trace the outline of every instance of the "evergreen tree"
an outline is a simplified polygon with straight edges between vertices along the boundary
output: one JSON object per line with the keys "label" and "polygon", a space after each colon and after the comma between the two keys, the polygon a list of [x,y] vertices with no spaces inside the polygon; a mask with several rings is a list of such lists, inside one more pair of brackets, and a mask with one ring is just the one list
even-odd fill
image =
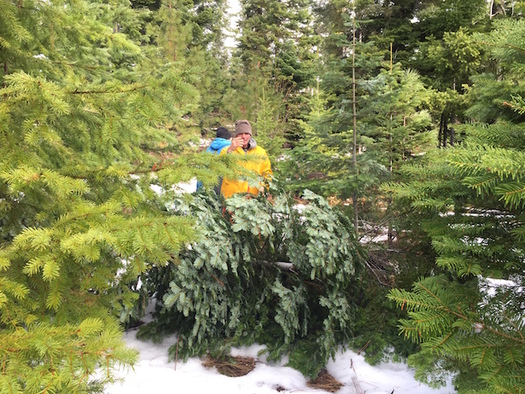
{"label": "evergreen tree", "polygon": [[[224,45],[224,33],[225,19],[223,15],[227,3],[223,0],[211,3],[198,0],[193,1],[185,0],[167,0],[162,2],[161,7],[155,12],[150,25],[150,33],[154,42],[166,50],[167,60],[173,63],[178,69],[183,70],[185,79],[191,82],[199,96],[199,106],[194,106],[187,115],[196,120],[201,130],[208,130],[212,127],[225,123],[224,116],[221,112],[221,101],[228,88],[228,78],[226,66],[228,60]],[[166,58],[162,57],[158,59],[163,62]]]}
{"label": "evergreen tree", "polygon": [[[433,247],[438,255],[436,263],[446,274],[429,277],[414,284],[412,291],[393,290],[389,297],[408,310],[408,318],[400,321],[405,337],[421,343],[423,351],[408,359],[418,370],[418,376],[424,380],[435,378],[441,368],[449,368],[459,374],[455,382],[461,392],[477,387],[488,392],[523,392],[523,333],[523,298],[520,290],[523,286],[523,220],[521,213],[522,199],[519,195],[519,185],[511,178],[520,172],[516,164],[522,160],[518,147],[504,148],[485,144],[451,150],[446,155],[432,156],[434,168],[439,162],[441,171],[430,171],[426,168],[413,169],[410,173],[418,179],[418,185],[394,188],[397,197],[403,195],[412,201],[412,209],[423,212],[434,210],[434,216],[426,212],[421,224],[432,240]],[[509,138],[517,129],[508,132],[509,126],[503,124],[480,130],[482,134],[498,133],[499,138]],[[499,285],[492,278],[508,280],[505,285]]]}
{"label": "evergreen tree", "polygon": [[484,123],[493,123],[500,119],[504,119],[514,123],[521,123],[525,120],[522,103],[523,91],[521,83],[523,71],[521,65],[524,58],[521,52],[523,28],[521,20],[504,19],[493,23],[495,27],[493,34],[479,34],[475,36],[478,44],[490,49],[487,58],[487,66],[482,73],[473,77],[473,86],[468,90],[469,107],[466,113],[469,117]]}
{"label": "evergreen tree", "polygon": [[[362,98],[365,93],[363,81],[374,76],[379,70],[384,54],[372,44],[365,44],[354,38],[354,31],[359,38],[360,27],[359,16],[360,9],[353,7],[352,3],[343,1],[323,3],[319,11],[320,31],[327,36],[322,47],[323,68],[319,76],[320,82],[318,86],[329,110],[324,112],[323,119],[316,120],[311,131],[316,134],[313,145],[307,138],[297,143],[302,149],[291,153],[297,165],[304,168],[298,172],[292,172],[295,177],[300,176],[299,182],[305,182],[307,177],[317,178],[315,190],[324,189],[322,193],[326,196],[331,194],[342,200],[351,199],[356,204],[363,193],[377,183],[379,174],[384,170],[374,157],[363,149],[366,143],[363,139],[363,131],[366,126],[360,117],[360,112],[364,104]],[[308,148],[313,148],[316,158],[302,156]],[[354,217],[359,210],[354,203]],[[312,113],[315,119],[319,115]]]}
{"label": "evergreen tree", "polygon": [[425,5],[419,9],[416,15],[418,19],[417,23],[421,32],[421,38],[425,38],[433,36],[437,38],[442,38],[445,33],[458,31],[461,28],[475,28],[480,24],[483,26],[483,21],[487,16],[487,2],[483,0],[474,0],[467,2],[458,0],[431,1],[425,2]]}
{"label": "evergreen tree", "polygon": [[[248,115],[253,114],[251,119],[260,118],[257,108],[264,108],[265,113],[263,117],[268,118],[268,105],[261,103],[270,101],[279,103],[278,111],[273,111],[271,122],[275,124],[275,131],[281,138],[285,137],[292,142],[300,132],[297,128],[296,119],[300,119],[304,103],[302,99],[303,91],[313,83],[317,59],[316,49],[321,39],[314,29],[311,8],[312,0],[274,0],[268,1],[246,0],[241,2],[242,9],[238,25],[240,30],[238,46],[232,61],[232,86],[234,93],[226,99],[225,107],[234,102],[233,115],[240,112]],[[270,141],[271,135],[264,136]]]}
{"label": "evergreen tree", "polygon": [[224,95],[221,107],[224,112],[224,116],[229,118],[229,122],[233,125],[237,119],[248,119],[252,125],[253,135],[259,145],[265,149],[272,163],[272,168],[276,177],[279,170],[277,159],[282,153],[285,140],[285,100],[283,92],[271,82],[260,69],[255,69],[248,74],[240,74],[232,80],[232,86]]}
{"label": "evergreen tree", "polygon": [[[192,219],[167,213],[165,206],[169,193],[158,195],[151,184],[170,192],[174,183],[191,179],[197,160],[203,171],[209,163],[205,158],[180,155],[188,150],[182,138],[191,133],[184,118],[196,105],[198,98],[191,71],[178,68],[176,62],[166,62],[163,46],[147,47],[152,38],[145,35],[145,14],[130,9],[127,2],[43,2],[2,0],[0,18],[1,103],[0,108],[0,319],[1,392],[50,392],[75,393],[97,388],[112,378],[112,368],[119,364],[132,365],[136,354],[123,345],[119,324],[134,318],[137,294],[131,290],[138,274],[152,264],[166,264],[180,248],[195,237]],[[104,371],[97,383],[92,376],[99,368]]]}
{"label": "evergreen tree", "polygon": [[362,291],[359,279],[362,273],[363,255],[349,220],[320,197],[308,191],[304,191],[305,206],[299,210],[292,199],[273,189],[274,197],[271,201],[264,195],[249,199],[239,194],[227,199],[223,210],[215,197],[201,193],[190,205],[182,199],[175,200],[174,211],[194,215],[202,226],[203,236],[188,249],[181,250],[175,258],[177,265],[151,268],[144,278],[144,289],[157,298],[158,311],[156,322],[140,327],[139,336],[159,339],[164,334],[174,332],[178,334],[178,343],[170,349],[171,358],[210,354],[215,356],[228,355],[231,346],[258,344],[265,345],[269,359],[274,361],[289,355],[289,365],[312,377],[317,375],[340,345],[347,345],[355,327],[358,299]]}
{"label": "evergreen tree", "polygon": [[299,43],[300,37],[312,32],[309,23],[312,18],[309,10],[310,0],[241,0],[242,14],[238,23],[240,30],[239,45],[240,55],[246,69],[256,66],[271,71],[275,68],[276,59],[286,46],[292,42]]}
{"label": "evergreen tree", "polygon": [[[390,292],[390,298],[408,312],[408,317],[400,321],[402,331],[406,337],[421,344],[423,351],[410,357],[409,361],[416,367],[420,378],[440,381],[439,370],[448,369],[457,373],[455,380],[459,392],[520,393],[525,390],[525,324],[523,320],[525,300],[523,296],[525,239],[523,210],[524,204],[523,166],[525,142],[522,123],[519,117],[505,118],[506,112],[501,110],[501,116],[490,125],[476,124],[460,127],[466,138],[462,146],[438,151],[429,157],[426,166],[406,168],[418,181],[406,184],[394,185],[390,188],[397,199],[409,201],[421,224],[431,239],[437,256],[436,263],[442,274],[421,279],[414,284],[412,291],[397,289]],[[493,59],[499,63],[498,72],[492,75],[491,88],[497,87],[500,108],[510,107],[519,114],[523,109],[523,89],[519,89],[524,79],[521,63],[522,52],[515,42],[516,34],[523,35],[525,24],[506,20],[492,34],[478,37],[483,42],[490,42]],[[488,87],[482,81],[489,81],[489,75],[478,79],[471,91],[473,102],[483,97]],[[473,117],[482,118],[486,110],[475,104],[468,111]],[[511,79],[516,89],[511,93],[505,87]]]}
{"label": "evergreen tree", "polygon": [[468,120],[463,114],[466,108],[464,96],[467,87],[472,84],[470,77],[483,71],[487,63],[482,45],[471,37],[473,33],[490,29],[486,10],[487,6],[485,0],[478,0],[466,3],[454,0],[447,0],[437,4],[433,2],[419,11],[417,15],[421,40],[418,45],[416,55],[408,62],[408,66],[416,68],[428,86],[433,88],[439,92],[432,112],[434,117],[439,123],[438,145],[445,147],[449,144],[455,144],[455,135],[454,124]]}
{"label": "evergreen tree", "polygon": [[[290,173],[294,175],[292,181],[298,188],[307,186],[326,196],[333,195],[342,199],[355,198],[355,192],[362,202],[361,196],[370,196],[368,202],[381,197],[374,191],[382,180],[397,174],[396,170],[400,164],[425,151],[431,142],[432,121],[429,112],[424,108],[429,108],[431,92],[425,89],[418,73],[404,69],[398,63],[381,68],[381,54],[373,45],[356,44],[356,99],[357,115],[356,119],[357,169],[354,169],[353,132],[353,122],[352,71],[349,56],[331,60],[319,86],[324,90],[311,99],[312,109],[305,127],[304,137],[291,153]],[[340,41],[341,46],[349,46],[348,42]],[[362,215],[362,219],[369,215]]]}
{"label": "evergreen tree", "polygon": [[403,70],[399,64],[395,64],[389,69],[383,69],[379,75],[362,83],[367,94],[363,96],[363,108],[360,113],[360,120],[367,125],[363,129],[363,144],[367,151],[371,150],[376,151],[382,165],[387,168],[391,174],[398,171],[400,164],[415,156],[425,152],[431,145],[431,130],[432,122],[427,108],[431,92],[425,89],[417,73],[411,70]]}

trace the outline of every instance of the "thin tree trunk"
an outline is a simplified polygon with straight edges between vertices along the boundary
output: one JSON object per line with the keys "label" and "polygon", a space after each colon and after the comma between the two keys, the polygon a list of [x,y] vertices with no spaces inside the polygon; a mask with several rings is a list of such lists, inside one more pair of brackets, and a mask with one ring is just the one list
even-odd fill
{"label": "thin tree trunk", "polygon": [[445,148],[446,147],[447,133],[447,118],[445,114],[443,112],[442,119],[442,129],[441,127],[442,134],[441,147]]}
{"label": "thin tree trunk", "polygon": [[[389,132],[389,140],[390,144],[389,149],[389,171],[392,176],[393,172],[393,140],[392,129],[393,115],[391,111],[390,115]],[[387,220],[388,226],[387,235],[388,245],[390,246],[392,242],[393,238],[393,233],[392,222],[388,216],[389,207],[392,203],[392,198],[389,196],[387,204],[388,204],[387,209]],[[392,74],[393,66],[393,45],[391,42],[390,47],[390,71]]]}
{"label": "thin tree trunk", "polygon": [[[353,28],[352,29],[352,92],[353,98],[352,102],[353,108],[353,164],[355,177],[357,181],[358,173],[357,162],[357,130],[356,123],[357,125],[356,98],[356,88],[355,65],[356,39],[355,28],[355,4],[353,4],[352,13]],[[357,182],[356,183],[356,188],[353,195],[354,221],[355,229],[357,235],[358,233],[358,203],[357,199],[358,195],[357,186]]]}

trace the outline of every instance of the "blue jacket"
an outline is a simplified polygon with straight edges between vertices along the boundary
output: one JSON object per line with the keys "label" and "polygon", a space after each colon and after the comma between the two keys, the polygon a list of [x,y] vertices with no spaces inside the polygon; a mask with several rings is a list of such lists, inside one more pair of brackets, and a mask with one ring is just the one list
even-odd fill
{"label": "blue jacket", "polygon": [[[221,150],[230,146],[231,145],[231,141],[229,140],[217,137],[212,141],[210,145],[206,150],[206,152],[213,154],[219,154]],[[199,190],[202,186],[202,182],[198,181],[197,180],[196,190]]]}
{"label": "blue jacket", "polygon": [[219,154],[222,149],[231,145],[231,141],[226,139],[220,138],[215,138],[210,145],[206,150],[206,152],[214,154]]}

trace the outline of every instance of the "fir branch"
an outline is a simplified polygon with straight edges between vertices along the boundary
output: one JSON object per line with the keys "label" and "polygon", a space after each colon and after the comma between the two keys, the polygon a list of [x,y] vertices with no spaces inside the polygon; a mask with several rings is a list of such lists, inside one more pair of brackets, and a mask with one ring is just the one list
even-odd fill
{"label": "fir branch", "polygon": [[69,91],[65,93],[75,95],[79,94],[80,95],[104,94],[127,93],[138,91],[151,87],[150,85],[138,85],[130,87],[129,87],[125,89],[121,88],[118,88],[114,90],[110,89],[106,90],[87,90],[81,91],[77,89],[73,91]]}
{"label": "fir branch", "polygon": [[510,341],[519,343],[525,345],[525,339],[522,334],[520,330],[515,331],[519,334],[520,338],[517,338],[499,330],[494,329],[489,326],[482,323],[478,323],[480,328],[484,329],[500,337],[510,340]]}
{"label": "fir branch", "polygon": [[[520,46],[506,42],[507,43],[503,44],[500,42],[495,42],[484,40],[478,40],[479,43],[484,47],[498,49],[512,49],[520,53],[525,54],[525,48],[522,46]],[[477,36],[480,37],[482,36]]]}

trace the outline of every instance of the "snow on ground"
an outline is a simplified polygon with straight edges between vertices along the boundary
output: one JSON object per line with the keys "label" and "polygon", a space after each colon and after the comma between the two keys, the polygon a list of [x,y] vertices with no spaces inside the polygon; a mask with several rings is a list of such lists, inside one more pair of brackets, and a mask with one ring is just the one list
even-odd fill
{"label": "snow on ground", "polygon": [[176,191],[183,193],[191,193],[196,191],[197,180],[195,178],[190,181],[185,183],[179,183],[175,188]]}
{"label": "snow on ground", "polygon": [[[119,370],[119,374],[124,380],[108,386],[103,393],[108,394],[180,393],[185,394],[275,394],[280,393],[289,394],[313,393],[324,394],[329,392],[308,387],[306,378],[298,371],[284,365],[285,361],[279,364],[269,363],[257,356],[260,346],[253,346],[248,348],[234,349],[231,355],[253,357],[259,360],[254,370],[242,377],[228,377],[220,374],[214,369],[208,369],[202,366],[200,359],[192,358],[185,362],[168,362],[167,349],[177,341],[175,337],[166,338],[160,345],[135,339],[136,330],[130,330],[123,335],[126,343],[140,352],[140,359],[134,369]],[[336,394],[411,394],[447,394],[456,392],[450,383],[445,388],[433,389],[414,380],[414,372],[403,363],[385,363],[378,366],[370,366],[364,360],[363,356],[350,351],[340,351],[334,361],[330,361],[327,367],[328,372],[344,385]]]}

